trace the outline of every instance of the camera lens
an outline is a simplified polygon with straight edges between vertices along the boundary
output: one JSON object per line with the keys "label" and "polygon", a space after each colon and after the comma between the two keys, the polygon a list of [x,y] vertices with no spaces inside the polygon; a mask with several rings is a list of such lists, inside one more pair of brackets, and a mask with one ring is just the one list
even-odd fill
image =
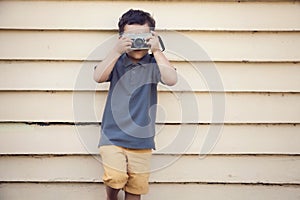
{"label": "camera lens", "polygon": [[144,46],[144,39],[140,38],[136,38],[134,41],[134,46],[138,48],[140,48]]}

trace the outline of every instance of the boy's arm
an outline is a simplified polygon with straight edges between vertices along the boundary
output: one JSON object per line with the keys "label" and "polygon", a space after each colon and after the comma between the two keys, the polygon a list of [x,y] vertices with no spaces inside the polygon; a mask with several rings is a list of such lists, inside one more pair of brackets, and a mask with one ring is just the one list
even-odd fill
{"label": "boy's arm", "polygon": [[159,41],[157,33],[156,34],[153,30],[152,32],[153,36],[150,38],[149,39],[148,43],[151,47],[151,50],[158,65],[160,71],[161,77],[162,82],[167,85],[171,86],[176,84],[177,82],[177,73],[175,69],[170,63],[169,61],[160,49],[159,46]]}
{"label": "boy's arm", "polygon": [[132,43],[131,39],[123,37],[120,37],[117,42],[113,49],[109,52],[107,56],[97,65],[94,71],[94,75],[93,77],[95,81],[99,83],[107,81],[119,57],[127,50],[131,48]]}
{"label": "boy's arm", "polygon": [[160,71],[161,77],[161,81],[165,84],[169,86],[172,86],[176,84],[177,82],[177,73],[175,69],[170,63],[169,61],[163,53],[159,50],[152,52],[158,65]]}

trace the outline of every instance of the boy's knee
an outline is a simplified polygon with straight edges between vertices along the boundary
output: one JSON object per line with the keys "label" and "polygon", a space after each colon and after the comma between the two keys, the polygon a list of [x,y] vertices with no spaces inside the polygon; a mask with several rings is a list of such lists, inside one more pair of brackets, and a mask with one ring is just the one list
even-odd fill
{"label": "boy's knee", "polygon": [[129,174],[128,182],[127,183],[124,189],[125,191],[130,193],[133,194],[139,195],[143,194],[147,194],[149,190],[149,173],[144,173],[142,174]]}
{"label": "boy's knee", "polygon": [[119,189],[124,188],[128,180],[128,176],[127,173],[122,172],[114,170],[110,170],[110,172],[108,173],[104,173],[103,180],[105,184],[115,189]]}

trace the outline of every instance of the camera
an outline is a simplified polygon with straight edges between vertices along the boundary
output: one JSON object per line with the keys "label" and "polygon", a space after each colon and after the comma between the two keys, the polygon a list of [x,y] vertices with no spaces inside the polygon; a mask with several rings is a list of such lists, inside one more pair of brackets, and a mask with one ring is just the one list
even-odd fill
{"label": "camera", "polygon": [[140,33],[136,34],[125,34],[123,35],[131,39],[133,43],[132,42],[131,50],[138,50],[149,49],[149,45],[148,47],[146,39],[147,38],[151,37],[151,33]]}

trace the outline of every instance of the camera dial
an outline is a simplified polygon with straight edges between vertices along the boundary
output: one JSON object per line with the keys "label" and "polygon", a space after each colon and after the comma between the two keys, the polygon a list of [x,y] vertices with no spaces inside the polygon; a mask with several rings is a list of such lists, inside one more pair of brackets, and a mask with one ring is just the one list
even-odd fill
{"label": "camera dial", "polygon": [[145,40],[142,38],[136,38],[135,40],[134,38],[133,44],[134,42],[133,46],[137,48],[143,48],[145,45]]}

